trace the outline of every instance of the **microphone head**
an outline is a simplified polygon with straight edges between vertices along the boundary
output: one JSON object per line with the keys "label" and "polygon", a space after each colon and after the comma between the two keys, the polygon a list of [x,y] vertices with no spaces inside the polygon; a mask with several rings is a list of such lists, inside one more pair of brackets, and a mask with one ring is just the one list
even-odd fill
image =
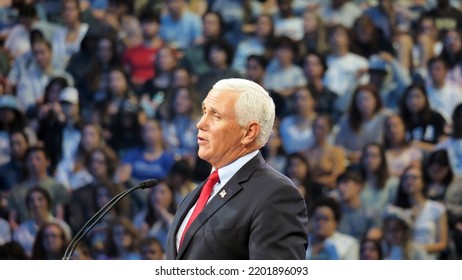
{"label": "microphone head", "polygon": [[158,184],[158,180],[154,179],[149,179],[144,181],[139,184],[142,189],[147,189],[152,187]]}

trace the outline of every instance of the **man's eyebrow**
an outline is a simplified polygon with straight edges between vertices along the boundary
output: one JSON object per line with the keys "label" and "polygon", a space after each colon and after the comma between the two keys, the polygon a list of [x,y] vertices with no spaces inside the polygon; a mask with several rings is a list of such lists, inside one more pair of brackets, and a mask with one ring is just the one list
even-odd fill
{"label": "man's eyebrow", "polygon": [[218,113],[218,111],[212,106],[207,107],[203,101],[202,104],[202,109],[206,109],[213,113]]}

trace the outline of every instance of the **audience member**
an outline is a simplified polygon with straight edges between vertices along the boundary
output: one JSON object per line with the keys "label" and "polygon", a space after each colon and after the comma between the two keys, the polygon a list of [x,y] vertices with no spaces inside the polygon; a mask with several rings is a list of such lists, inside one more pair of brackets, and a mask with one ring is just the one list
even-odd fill
{"label": "audience member", "polygon": [[26,117],[18,102],[18,99],[11,95],[1,95],[0,100],[0,164],[4,164],[10,161],[10,149],[9,138],[11,133],[18,130],[23,130],[26,134],[30,144],[36,144],[36,135],[35,130],[31,127],[29,125]]}
{"label": "audience member", "polygon": [[310,217],[310,230],[308,247],[306,257],[309,260],[359,260],[359,243],[355,238],[337,231],[337,227],[341,220],[341,214],[340,207],[334,198],[326,197],[313,202],[315,203],[311,206]]}
{"label": "audience member", "polygon": [[461,91],[462,87],[462,35],[460,30],[448,30],[443,39],[443,45],[440,56],[441,56],[448,66],[448,73],[446,77],[449,83],[455,84]]}
{"label": "audience member", "polygon": [[333,190],[336,186],[337,177],[344,172],[347,165],[347,162],[344,150],[340,147],[331,143],[332,129],[333,126],[332,121],[328,115],[320,115],[315,118],[312,126],[314,142],[305,152],[311,168],[311,177],[313,181],[323,185],[329,190]]}
{"label": "audience member", "polygon": [[27,210],[31,213],[31,219],[26,220],[19,225],[20,226],[13,231],[13,239],[21,245],[30,258],[32,255],[32,251],[35,239],[40,228],[46,224],[51,222],[59,224],[64,231],[67,239],[71,240],[71,231],[69,225],[64,220],[56,218],[51,212],[53,203],[50,195],[48,191],[40,187],[33,187],[27,192],[26,199]]}
{"label": "audience member", "polygon": [[395,201],[399,179],[398,177],[392,175],[389,170],[383,146],[376,143],[369,143],[364,146],[361,153],[361,158],[359,166],[359,170],[364,178],[364,186],[361,192],[361,202],[374,212],[374,216],[379,225],[382,217],[381,215],[387,205],[391,204]]}
{"label": "audience member", "polygon": [[295,90],[292,97],[294,105],[293,106],[293,111],[281,119],[279,127],[279,131],[281,138],[284,151],[288,154],[305,151],[314,144],[315,138],[313,134],[313,122],[317,115],[314,110],[315,102],[312,93],[305,87]]}
{"label": "audience member", "polygon": [[371,238],[366,238],[361,241],[360,246],[360,260],[381,260],[383,259],[383,255],[382,248],[380,240],[370,239]]}
{"label": "audience member", "polygon": [[267,143],[263,149],[262,148],[262,153],[265,158],[266,162],[275,169],[282,173],[284,173],[288,155],[284,150],[282,144],[282,140],[279,132],[279,128],[276,126],[274,126],[271,133]]}
{"label": "audience member", "polygon": [[44,90],[49,81],[54,77],[59,76],[66,78],[70,87],[75,82],[70,74],[58,68],[52,64],[53,51],[51,43],[43,39],[33,42],[32,48],[33,58],[34,56],[33,62],[19,78],[16,90],[16,95],[22,108],[26,111],[32,106],[43,103]]}
{"label": "audience member", "polygon": [[164,260],[165,258],[165,251],[160,242],[154,237],[150,237],[141,241],[140,248],[139,250],[141,255],[141,259],[146,260]]}
{"label": "audience member", "polygon": [[31,217],[27,211],[26,199],[28,190],[36,186],[40,186],[47,190],[50,194],[53,202],[51,209],[54,216],[63,220],[65,219],[65,206],[69,201],[69,193],[65,186],[60,183],[46,172],[50,165],[50,159],[44,147],[36,146],[32,146],[27,150],[26,155],[27,176],[18,184],[13,187],[10,192],[8,205],[9,209],[9,220],[13,230],[16,229],[17,225],[22,222]]}
{"label": "audience member", "polygon": [[372,210],[362,200],[361,193],[364,187],[364,180],[359,172],[349,169],[347,169],[344,173],[340,174],[337,180],[337,187],[338,197],[342,218],[338,225],[337,230],[341,233],[354,237],[358,242],[367,237],[369,232],[378,226]]}
{"label": "audience member", "polygon": [[51,108],[46,116],[39,121],[39,126],[37,134],[38,138],[44,143],[48,153],[50,155],[51,165],[50,169],[52,177],[55,175],[56,167],[59,163],[64,164],[68,164],[65,162],[71,162],[75,159],[75,155],[81,138],[81,123],[79,111],[79,95],[77,91],[74,87],[64,87],[59,93],[58,102],[51,102]]}
{"label": "audience member", "polygon": [[434,147],[437,144],[443,141],[447,136],[447,126],[446,121],[441,114],[431,108],[430,105],[425,87],[422,83],[413,83],[404,91],[399,108],[399,113],[405,125],[406,135],[405,134],[406,140],[411,142],[413,146],[420,149],[426,153],[430,152]]}
{"label": "audience member", "polygon": [[257,17],[255,26],[255,30],[252,35],[247,37],[240,41],[237,45],[232,64],[232,68],[237,71],[244,75],[246,67],[246,62],[248,62],[248,57],[251,55],[259,55],[265,57],[267,60],[269,57],[269,48],[272,44],[274,40],[274,24],[271,15],[267,14],[262,14]]}
{"label": "audience member", "polygon": [[180,50],[185,50],[189,47],[197,43],[201,38],[203,27],[200,17],[187,9],[186,2],[185,0],[165,0],[166,8],[165,12],[161,16],[161,23],[159,32],[161,38],[172,48]]}
{"label": "audience member", "polygon": [[76,0],[65,0],[61,2],[62,8],[63,25],[54,32],[51,40],[53,52],[53,60],[61,65],[58,69],[65,69],[72,54],[78,52],[80,48],[82,40],[88,31],[89,27],[88,23],[81,22],[80,17],[80,1]]}
{"label": "audience member", "polygon": [[345,150],[347,158],[351,164],[357,164],[361,156],[361,150],[363,146],[369,143],[383,143],[384,127],[383,123],[386,117],[389,113],[382,105],[381,99],[375,87],[371,85],[361,85],[353,92],[352,100],[347,113],[340,120],[338,125],[339,129],[336,135],[335,143],[340,146]]}
{"label": "audience member", "polygon": [[266,69],[266,72],[264,78],[264,84],[267,89],[281,96],[287,102],[288,97],[292,96],[296,89],[300,87],[306,86],[307,82],[303,72],[302,68],[295,63],[298,54],[297,45],[293,40],[286,36],[282,36],[277,38],[276,38],[273,46],[271,46],[274,50],[274,58],[271,59]]}
{"label": "audience member", "polygon": [[462,96],[460,93],[460,89],[447,80],[448,72],[449,68],[445,61],[440,57],[434,57],[429,60],[428,67],[429,76],[426,80],[426,88],[430,105],[433,109],[441,114],[450,125],[451,121],[451,117],[455,107],[460,103],[462,103]]}
{"label": "audience member", "polygon": [[167,236],[169,228],[177,209],[177,205],[175,199],[175,194],[173,188],[165,181],[161,181],[149,191],[147,204],[145,209],[135,215],[133,222],[139,233],[142,238],[155,237],[158,239],[163,248],[166,248]]}
{"label": "audience member", "polygon": [[6,163],[0,165],[0,193],[6,198],[12,187],[18,183],[27,175],[26,168],[26,153],[29,146],[29,140],[26,134],[23,130],[11,131],[9,138],[10,154],[10,160]]}
{"label": "audience member", "polygon": [[327,55],[326,59],[327,69],[324,76],[324,85],[341,97],[337,101],[336,108],[342,112],[346,111],[352,99],[351,96],[357,86],[368,82],[368,77],[366,72],[368,68],[368,63],[367,59],[351,52],[349,49],[350,42],[349,31],[345,26],[339,25],[335,25],[330,30],[328,37],[328,42],[330,46],[330,50]]}
{"label": "audience member", "polygon": [[328,189],[322,185],[318,183],[312,181],[311,176],[311,170],[307,158],[301,153],[294,153],[288,155],[286,165],[284,170],[284,174],[290,178],[295,184],[305,199],[305,202],[310,206],[311,202],[328,194]]}
{"label": "audience member", "polygon": [[428,199],[426,190],[428,186],[423,177],[422,168],[411,166],[404,170],[403,174],[400,179],[395,205],[403,209],[410,219],[414,221],[412,228],[412,240],[423,247],[428,255],[429,259],[438,259],[440,254],[446,250],[448,246],[448,223],[446,209],[444,205],[436,201]]}
{"label": "audience member", "polygon": [[111,223],[108,228],[107,237],[105,245],[106,259],[111,260],[140,260],[141,256],[138,251],[140,239],[139,234],[133,224],[129,219],[125,218],[118,218]]}
{"label": "audience member", "polygon": [[274,32],[275,36],[286,36],[290,38],[295,42],[300,41],[303,37],[303,19],[295,14],[295,11],[293,5],[293,0],[277,0],[277,11],[273,14],[274,26]]}
{"label": "audience member", "polygon": [[319,1],[320,8],[319,12],[323,19],[328,19],[325,23],[329,28],[337,24],[340,24],[347,27],[347,28],[351,28],[356,18],[360,16],[362,12],[360,8],[354,3],[350,1],[346,0],[335,0],[331,1]]}
{"label": "audience member", "polygon": [[462,217],[462,180],[460,176],[455,176],[450,166],[448,154],[446,150],[437,150],[429,154],[424,166],[424,180],[428,183],[427,193],[427,197],[432,200],[434,200],[444,204],[447,210],[448,222],[451,230],[455,227],[458,221],[460,221]]}
{"label": "audience member", "polygon": [[64,230],[59,223],[51,222],[52,223],[47,223],[42,226],[37,233],[32,252],[31,260],[61,260],[68,245],[70,241]]}
{"label": "audience member", "polygon": [[164,41],[160,38],[158,34],[160,27],[160,19],[156,12],[150,7],[146,6],[138,17],[139,18],[142,30],[143,40],[142,44],[126,49],[123,54],[123,63],[126,68],[128,73],[130,73],[130,81],[136,92],[140,91],[144,83],[155,76],[155,70],[153,66],[155,64],[155,60],[158,50],[164,45]]}
{"label": "audience member", "polygon": [[240,73],[233,69],[231,67],[234,55],[234,49],[231,44],[227,41],[223,39],[216,39],[208,42],[204,47],[204,53],[205,59],[209,66],[209,70],[207,72],[200,76],[196,84],[197,89],[200,97],[198,98],[201,100],[205,99],[205,95],[212,87],[216,82],[222,79],[229,78],[239,78],[241,77]]}
{"label": "audience member", "polygon": [[435,150],[442,149],[447,150],[451,167],[453,171],[456,176],[462,176],[462,123],[462,103],[455,107],[454,111],[452,115],[452,131],[448,138],[434,147]]}
{"label": "audience member", "polygon": [[72,191],[81,187],[91,182],[93,179],[85,163],[87,158],[94,149],[99,148],[105,145],[104,137],[102,128],[97,124],[88,123],[83,126],[82,131],[82,136],[78,145],[74,160],[62,161],[58,164],[55,176],[57,180],[61,182]]}
{"label": "audience member", "polygon": [[327,65],[325,59],[323,55],[316,51],[310,51],[304,55],[303,61],[304,73],[308,83],[307,85],[315,100],[315,111],[319,114],[326,114],[331,116],[333,122],[336,123],[339,118],[341,114],[336,108],[336,104],[338,97],[338,95],[329,89],[324,82],[324,76],[327,70]]}
{"label": "audience member", "polygon": [[401,117],[396,114],[394,114],[387,116],[384,122],[384,139],[383,144],[388,167],[392,176],[401,176],[405,167],[412,166],[420,167],[424,156],[422,150],[411,145],[411,143],[406,139],[405,130],[405,126]]}
{"label": "audience member", "polygon": [[151,118],[158,117],[162,113],[158,111],[160,106],[166,98],[172,87],[174,79],[174,72],[178,65],[178,52],[172,48],[165,46],[158,50],[154,66],[156,75],[151,79],[147,80],[144,84],[141,93],[140,99],[147,116]]}
{"label": "audience member", "polygon": [[197,99],[198,95],[192,87],[179,87],[173,89],[168,98],[166,104],[166,116],[161,122],[164,138],[165,148],[180,157],[189,161],[191,165],[195,165],[195,156],[197,152],[197,130],[196,125],[200,118],[200,103]]}
{"label": "audience member", "polygon": [[203,32],[202,36],[197,43],[189,47],[184,50],[184,54],[179,63],[188,70],[192,75],[194,80],[197,81],[198,78],[208,72],[210,68],[205,55],[205,47],[210,41],[218,39],[223,38],[224,32],[224,23],[221,14],[213,11],[209,10],[202,15],[203,28]]}
{"label": "audience member", "polygon": [[[71,193],[71,198],[69,206],[69,216],[68,220],[72,230],[75,234],[103,205],[98,205],[98,193],[103,193],[105,188],[110,197],[111,198],[124,190],[123,186],[114,182],[113,178],[118,164],[118,160],[117,156],[113,150],[106,146],[93,149],[87,158],[85,163],[89,171],[93,178],[92,182],[82,187],[75,190]],[[115,206],[115,211],[119,214],[130,215],[131,200],[124,199]],[[100,187],[103,191],[99,191]]]}
{"label": "audience member", "polygon": [[144,145],[140,147],[129,150],[124,156],[116,174],[117,182],[124,183],[133,178],[137,183],[146,180],[154,178],[161,180],[166,178],[172,165],[174,164],[175,158],[173,153],[165,149],[165,141],[164,141],[162,128],[159,122],[150,118],[144,125],[142,129],[142,133]]}
{"label": "audience member", "polygon": [[327,29],[321,16],[318,12],[308,9],[306,9],[303,14],[303,37],[300,41],[300,53],[306,56],[307,53],[312,52],[317,52],[321,54],[325,54],[329,48],[327,41]]}
{"label": "audience member", "polygon": [[390,205],[384,210],[383,217],[383,238],[382,247],[384,260],[427,260],[429,257],[424,247],[413,240],[413,230],[414,224],[411,218],[400,208],[395,206]]}

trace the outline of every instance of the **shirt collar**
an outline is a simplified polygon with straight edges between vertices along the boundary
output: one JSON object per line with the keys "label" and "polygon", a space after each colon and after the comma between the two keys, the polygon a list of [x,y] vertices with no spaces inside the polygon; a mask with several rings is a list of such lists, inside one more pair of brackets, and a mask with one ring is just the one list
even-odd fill
{"label": "shirt collar", "polygon": [[[219,169],[218,172],[220,180],[220,185],[223,186],[231,179],[238,170],[254,157],[258,154],[259,150],[256,150],[239,158],[233,162]],[[212,172],[216,169],[212,168]]]}

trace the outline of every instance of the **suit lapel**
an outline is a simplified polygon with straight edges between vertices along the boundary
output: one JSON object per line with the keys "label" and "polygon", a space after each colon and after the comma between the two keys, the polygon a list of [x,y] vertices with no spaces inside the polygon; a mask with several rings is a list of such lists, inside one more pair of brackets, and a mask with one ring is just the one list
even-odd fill
{"label": "suit lapel", "polygon": [[[260,152],[258,155],[253,158],[242,167],[231,179],[225,186],[223,186],[204,208],[194,221],[190,226],[184,237],[182,246],[181,246],[177,256],[177,260],[181,258],[184,252],[195,233],[206,223],[206,221],[242,189],[240,183],[247,181],[256,168],[265,162]],[[183,220],[186,214],[196,201],[199,195],[199,191],[195,194],[195,198],[188,202],[188,206],[182,215],[180,222]],[[177,225],[175,232],[178,230],[179,225]]]}
{"label": "suit lapel", "polygon": [[176,244],[176,236],[180,226],[181,226],[182,222],[193,205],[194,205],[198,198],[201,190],[206,181],[204,181],[201,185],[195,188],[190,194],[185,197],[183,202],[180,205],[178,209],[170,227],[170,231],[172,236],[168,239],[169,244],[168,248],[170,248],[170,253],[175,259],[177,255]]}
{"label": "suit lapel", "polygon": [[[199,228],[203,226],[207,220],[223,206],[228,201],[241,190],[241,186],[234,182],[229,181],[226,185],[221,188],[217,195],[215,195],[196,218],[189,228],[184,237],[182,247],[181,245],[180,250],[178,253],[178,258],[180,258],[184,251],[187,247],[192,238]],[[219,194],[224,191],[227,193],[222,198]]]}

